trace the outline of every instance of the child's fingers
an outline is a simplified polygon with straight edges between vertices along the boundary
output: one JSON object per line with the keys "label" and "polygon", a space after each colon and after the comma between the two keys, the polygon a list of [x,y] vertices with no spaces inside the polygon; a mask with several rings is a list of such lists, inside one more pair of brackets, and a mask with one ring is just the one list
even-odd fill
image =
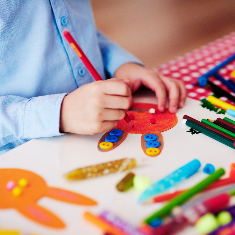
{"label": "child's fingers", "polygon": [[116,127],[118,122],[116,121],[103,121],[101,124],[100,131],[98,132],[104,132],[112,129]]}
{"label": "child's fingers", "polygon": [[184,105],[187,97],[187,93],[184,85],[183,82],[179,81],[178,85],[179,83],[180,94],[179,103],[180,101],[179,106],[181,108],[183,108]]}
{"label": "child's fingers", "polygon": [[101,119],[98,121],[109,121],[120,120],[124,118],[125,116],[125,110],[119,109],[103,109],[102,114],[99,118]]}
{"label": "child's fingers", "polygon": [[104,98],[104,108],[113,109],[119,109],[128,110],[131,104],[131,96],[127,97],[121,96],[105,95]]}
{"label": "child's fingers", "polygon": [[107,80],[102,83],[102,87],[101,88],[103,92],[104,93],[110,95],[116,95],[125,96],[129,96],[131,95],[131,91],[129,87],[124,82],[116,81],[116,79],[114,80]]}

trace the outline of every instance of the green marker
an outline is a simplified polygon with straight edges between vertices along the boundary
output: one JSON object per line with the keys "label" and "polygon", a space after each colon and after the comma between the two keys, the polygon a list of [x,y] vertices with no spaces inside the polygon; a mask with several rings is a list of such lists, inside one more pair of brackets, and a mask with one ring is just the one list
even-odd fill
{"label": "green marker", "polygon": [[193,196],[200,192],[208,186],[217,180],[223,175],[225,174],[225,170],[222,168],[220,168],[212,174],[185,192],[176,197],[167,203],[166,204],[165,206],[158,211],[153,214],[144,220],[145,223],[150,224],[152,223],[150,222],[154,220],[157,218],[162,218],[168,215],[174,207],[178,206],[184,203],[188,200]]}
{"label": "green marker", "polygon": [[218,130],[224,133],[226,133],[226,134],[231,136],[235,138],[235,134],[230,131],[227,130],[209,121],[205,119],[202,119],[201,122]]}
{"label": "green marker", "polygon": [[195,129],[201,132],[205,135],[228,146],[234,149],[235,149],[234,143],[233,141],[226,138],[212,131],[205,128],[206,127],[201,126],[196,123],[193,122],[189,120],[187,120],[186,123],[186,125]]}
{"label": "green marker", "polygon": [[235,125],[235,121],[234,121],[229,118],[226,117],[222,118],[226,121],[230,122],[231,124]]}

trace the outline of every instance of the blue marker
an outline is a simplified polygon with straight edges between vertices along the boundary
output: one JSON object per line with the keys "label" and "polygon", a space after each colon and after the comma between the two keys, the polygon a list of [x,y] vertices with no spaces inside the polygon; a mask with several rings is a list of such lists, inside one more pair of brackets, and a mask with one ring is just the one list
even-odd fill
{"label": "blue marker", "polygon": [[138,201],[140,203],[151,198],[152,197],[165,191],[171,187],[174,186],[179,183],[188,178],[197,172],[201,165],[200,161],[196,159],[193,160],[175,171],[161,180],[153,184],[143,192]]}
{"label": "blue marker", "polygon": [[231,109],[227,109],[227,114],[231,115],[231,116],[235,117],[235,111]]}

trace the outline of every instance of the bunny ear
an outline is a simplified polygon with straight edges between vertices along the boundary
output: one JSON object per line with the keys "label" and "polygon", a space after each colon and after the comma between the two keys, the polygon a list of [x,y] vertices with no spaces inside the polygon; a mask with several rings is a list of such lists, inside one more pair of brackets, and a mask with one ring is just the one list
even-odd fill
{"label": "bunny ear", "polygon": [[80,194],[65,190],[57,188],[52,187],[48,187],[48,189],[45,193],[45,196],[58,200],[65,202],[74,204],[78,205],[93,206],[97,205],[97,202],[92,199],[87,197]]}
{"label": "bunny ear", "polygon": [[54,214],[48,210],[36,204],[25,204],[21,206],[18,206],[16,209],[22,214],[28,218],[42,225],[47,226],[53,228],[61,229],[65,227],[65,225],[63,221],[58,217]]}
{"label": "bunny ear", "polygon": [[121,129],[114,129],[105,133],[101,138],[98,143],[98,145],[97,147],[99,151],[104,152],[110,151],[114,149],[120,145],[126,138],[128,134],[128,133],[125,132],[120,130]]}

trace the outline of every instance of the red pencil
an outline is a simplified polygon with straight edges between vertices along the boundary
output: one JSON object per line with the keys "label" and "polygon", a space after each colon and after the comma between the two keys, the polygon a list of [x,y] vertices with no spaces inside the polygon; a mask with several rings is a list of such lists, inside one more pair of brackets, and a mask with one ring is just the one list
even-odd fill
{"label": "red pencil", "polygon": [[[103,80],[97,71],[88,59],[80,47],[72,36],[68,30],[62,31],[65,38],[71,46],[82,61],[93,77],[96,81]],[[133,129],[133,127],[134,126],[130,118],[126,112],[124,119]]]}

